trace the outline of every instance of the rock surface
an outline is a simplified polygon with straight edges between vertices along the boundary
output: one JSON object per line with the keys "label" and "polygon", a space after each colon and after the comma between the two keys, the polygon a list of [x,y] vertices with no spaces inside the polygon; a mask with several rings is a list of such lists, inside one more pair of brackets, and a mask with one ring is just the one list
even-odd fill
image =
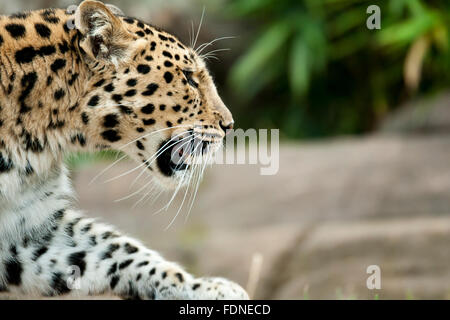
{"label": "rock surface", "polygon": [[[81,170],[75,177],[75,185],[80,197],[80,206],[92,214],[100,216],[146,242],[150,246],[165,253],[167,258],[181,262],[196,274],[219,275],[229,277],[245,285],[248,277],[252,256],[256,253],[262,254],[264,260],[262,274],[254,297],[268,299],[299,299],[374,298],[377,293],[380,299],[399,298],[450,298],[450,134],[423,137],[375,136],[356,139],[341,139],[325,142],[283,145],[280,150],[280,172],[273,176],[260,176],[258,166],[238,165],[217,165],[208,171],[187,222],[185,223],[186,205],[171,228],[164,230],[175,215],[182,198],[178,197],[169,210],[153,216],[166,202],[170,195],[151,204],[131,208],[138,198],[116,203],[112,202],[130,192],[126,186],[134,180],[132,176],[107,184],[95,183],[90,187],[85,187],[102,165]],[[366,268],[370,265],[380,265],[382,278],[382,290],[371,291],[366,288]],[[124,163],[108,173],[109,178],[130,168],[134,164]]]}

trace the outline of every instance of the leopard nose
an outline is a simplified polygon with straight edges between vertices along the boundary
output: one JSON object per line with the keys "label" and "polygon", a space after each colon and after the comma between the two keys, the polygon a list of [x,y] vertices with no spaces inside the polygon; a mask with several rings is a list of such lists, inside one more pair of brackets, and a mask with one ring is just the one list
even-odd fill
{"label": "leopard nose", "polygon": [[234,121],[231,121],[227,123],[228,122],[220,121],[219,124],[221,128],[225,133],[226,134],[230,133],[229,132],[229,130],[233,129],[234,125]]}

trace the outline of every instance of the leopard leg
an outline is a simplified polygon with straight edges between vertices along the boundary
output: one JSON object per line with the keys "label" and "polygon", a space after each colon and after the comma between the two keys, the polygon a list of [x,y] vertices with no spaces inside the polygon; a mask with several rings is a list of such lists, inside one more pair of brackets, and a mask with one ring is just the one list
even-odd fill
{"label": "leopard leg", "polygon": [[79,212],[69,209],[60,209],[53,213],[47,226],[36,234],[31,234],[18,245],[12,245],[1,251],[0,268],[0,287],[4,290],[19,291],[23,293],[35,293],[47,296],[54,296],[71,293],[85,295],[113,294],[123,298],[140,299],[248,299],[247,293],[239,286],[227,280],[219,278],[195,278],[176,264],[165,260],[160,254],[147,248],[138,241],[121,234],[111,227],[84,216]]}

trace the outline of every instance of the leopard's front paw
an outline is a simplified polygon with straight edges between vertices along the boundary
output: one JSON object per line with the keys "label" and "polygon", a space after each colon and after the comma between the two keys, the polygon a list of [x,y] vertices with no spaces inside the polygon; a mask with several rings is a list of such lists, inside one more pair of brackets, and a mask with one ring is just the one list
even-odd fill
{"label": "leopard's front paw", "polygon": [[191,287],[192,293],[192,299],[205,300],[248,300],[249,297],[246,291],[239,285],[229,280],[222,278],[199,278],[194,280]]}

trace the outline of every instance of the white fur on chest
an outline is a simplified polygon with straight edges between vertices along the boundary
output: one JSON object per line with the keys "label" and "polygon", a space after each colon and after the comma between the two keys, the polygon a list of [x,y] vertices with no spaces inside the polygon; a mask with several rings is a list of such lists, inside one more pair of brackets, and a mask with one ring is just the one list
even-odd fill
{"label": "white fur on chest", "polygon": [[[67,174],[67,170],[61,165],[53,165],[52,169],[47,173],[41,176],[36,172],[28,177],[29,181],[17,170],[13,170],[7,174],[3,174],[0,178],[1,191],[0,196],[0,243],[5,244],[12,244],[22,240],[26,235],[37,231],[39,227],[45,225],[49,219],[56,211],[69,206],[73,192]],[[39,170],[38,165],[32,168]]]}

